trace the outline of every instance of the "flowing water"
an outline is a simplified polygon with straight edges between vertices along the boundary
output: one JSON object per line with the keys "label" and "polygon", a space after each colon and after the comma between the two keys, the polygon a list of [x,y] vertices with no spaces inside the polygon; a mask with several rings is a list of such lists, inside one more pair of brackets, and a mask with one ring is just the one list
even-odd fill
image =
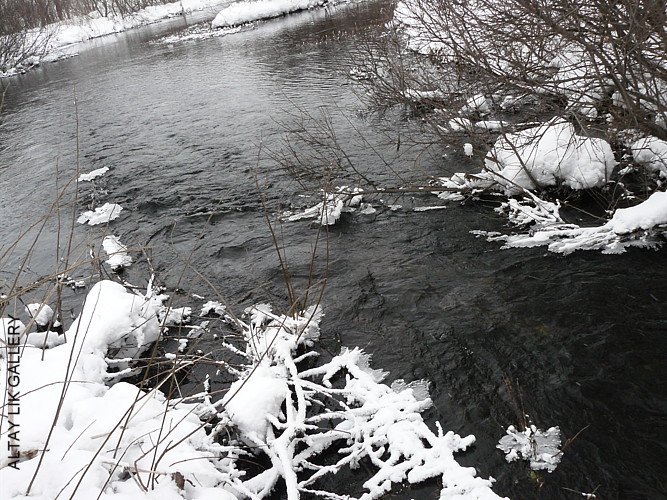
{"label": "flowing water", "polygon": [[[372,215],[350,214],[328,231],[325,255],[322,237],[316,264],[317,278],[327,274],[323,347],[360,346],[373,355],[374,365],[391,372],[390,378],[429,379],[434,405],[428,417],[457,432],[477,435],[477,444],[458,459],[497,479],[496,492],[517,499],[565,499],[581,497],[565,488],[596,493],[602,499],[667,499],[667,264],[665,251],[632,251],[619,257],[583,252],[566,257],[548,254],[542,249],[504,250],[469,233],[470,229],[504,230],[503,222],[486,207],[452,205],[442,210],[415,213],[410,207],[438,203],[433,196],[388,195],[371,199],[378,210]],[[265,151],[278,148],[293,115],[329,113],[339,141],[357,165],[383,185],[397,185],[380,158],[392,158],[392,167],[408,177],[421,170],[438,175],[460,168],[458,155],[396,155],[396,144],[385,142],[382,127],[417,130],[417,123],[359,115],[363,107],[348,80],[347,55],[359,45],[359,32],[387,21],[387,5],[372,3],[315,11],[266,22],[227,36],[181,42],[159,42],[214,13],[171,21],[91,42],[77,56],[2,82],[9,85],[0,122],[0,233],[3,253],[20,232],[49,211],[59,189],[77,173],[106,166],[111,169],[95,186],[95,203],[116,202],[126,209],[108,228],[130,247],[148,246],[152,265],[168,288],[215,298],[203,276],[240,309],[256,301],[285,302],[280,267],[264,215],[263,197],[270,211],[313,203]],[[555,473],[532,475],[524,463],[507,463],[495,446],[508,424],[517,424],[520,405],[540,429],[559,425],[566,439],[578,436],[569,444]],[[308,280],[312,250],[318,231],[306,221],[275,224],[296,287],[302,290]],[[58,222],[48,222],[21,279],[22,284],[50,273],[65,252],[72,211],[64,207]],[[85,260],[90,249],[96,252],[106,229],[76,225],[70,261]],[[19,265],[29,243],[24,243],[3,262],[3,289]],[[78,200],[69,189],[61,202],[85,211],[93,188],[82,183]],[[437,498],[436,487],[429,485],[399,491],[398,498]],[[142,261],[127,271],[127,280],[144,286],[149,265]],[[346,488],[354,494],[359,488],[354,475]],[[215,341],[204,338],[199,348],[211,349]],[[192,298],[177,294],[177,299],[188,305]],[[192,264],[184,273],[184,259]],[[70,301],[83,297],[81,290]]]}

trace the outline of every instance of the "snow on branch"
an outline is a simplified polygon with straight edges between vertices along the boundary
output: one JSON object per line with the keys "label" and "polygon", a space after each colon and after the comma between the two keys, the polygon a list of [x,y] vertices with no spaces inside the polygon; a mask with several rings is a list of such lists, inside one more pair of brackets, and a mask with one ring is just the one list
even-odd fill
{"label": "snow on branch", "polygon": [[283,215],[289,221],[295,221],[310,218],[315,218],[322,226],[332,225],[336,223],[340,218],[343,212],[355,211],[355,207],[359,206],[362,200],[361,188],[351,188],[347,186],[340,186],[331,191],[322,191],[323,201],[301,213],[294,214],[288,213]]}
{"label": "snow on branch", "polygon": [[[360,498],[364,500],[377,499],[402,482],[417,483],[432,478],[442,478],[441,497],[492,499],[500,498],[490,489],[492,481],[478,478],[474,469],[461,467],[453,457],[455,452],[464,450],[475,442],[473,436],[461,437],[452,432],[444,433],[439,426],[435,433],[425,424],[420,413],[431,406],[425,383],[388,385],[383,382],[386,372],[370,369],[370,357],[359,349],[345,349],[328,362],[307,370],[300,370],[294,357],[299,349],[312,343],[319,335],[320,309],[311,307],[301,317],[274,316],[268,307],[263,306],[252,311],[244,333],[252,362],[247,368],[246,375],[234,383],[221,403],[221,418],[235,428],[241,440],[270,459],[271,467],[258,476],[236,480],[233,486],[236,493],[265,499],[281,477],[286,486],[288,498],[296,499],[306,492],[327,498],[344,498],[318,486],[317,481],[326,475],[334,475],[345,468],[357,468],[362,460],[369,461],[377,472],[363,483],[366,491]],[[321,456],[336,452],[334,459],[322,464]]]}
{"label": "snow on branch", "polygon": [[[244,320],[237,320],[246,354],[223,341],[222,346],[245,359],[246,365],[227,370],[237,378],[221,400],[213,403],[208,376],[198,404],[188,399],[168,401],[159,389],[168,379],[197,361],[167,356],[174,368],[160,375],[153,389],[139,388],[118,379],[131,372],[127,365],[159,337],[165,297],[151,282],[145,295],[129,291],[115,282],[103,281],[92,287],[85,300],[82,312],[65,333],[67,342],[44,350],[25,337],[22,358],[20,466],[17,471],[7,450],[8,433],[0,433],[0,479],[6,499],[33,497],[52,498],[55,491],[65,498],[163,498],[167,500],[269,498],[280,482],[291,500],[307,494],[333,499],[349,498],[326,488],[319,479],[358,467],[363,462],[374,470],[364,479],[362,500],[378,499],[399,483],[418,483],[434,477],[443,481],[440,498],[499,500],[491,488],[493,480],[476,477],[476,469],[459,466],[453,455],[470,447],[476,438],[429,428],[420,413],[431,406],[427,382],[384,384],[385,371],[370,368],[370,357],[358,348],[345,349],[325,363],[304,362],[318,355],[310,349],[319,337],[322,312],[319,306],[291,316],[275,314],[266,303],[247,309]],[[3,318],[0,331],[6,344],[10,335],[25,333]],[[7,362],[0,363],[0,390],[8,391]],[[3,430],[6,424],[4,408],[2,412]],[[263,467],[247,466],[259,462]]]}

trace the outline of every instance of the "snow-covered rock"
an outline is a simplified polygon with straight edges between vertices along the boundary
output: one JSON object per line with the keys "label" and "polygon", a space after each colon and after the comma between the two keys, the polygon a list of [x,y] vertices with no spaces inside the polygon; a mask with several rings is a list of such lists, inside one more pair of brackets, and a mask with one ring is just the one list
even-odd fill
{"label": "snow-covered rock", "polygon": [[613,169],[617,164],[611,146],[603,139],[584,137],[576,135],[573,124],[567,122],[552,120],[546,124],[504,136],[497,140],[485,160],[485,164],[496,180],[504,189],[507,194],[518,194],[524,189],[531,189],[562,184],[576,190],[603,186],[609,179]]}
{"label": "snow-covered rock", "polygon": [[662,177],[667,177],[667,142],[654,137],[646,137],[636,141],[630,146],[635,162],[643,166],[653,172],[659,172]]}
{"label": "snow-covered rock", "polygon": [[522,431],[518,430],[513,426],[508,426],[507,433],[499,442],[497,447],[506,453],[506,460],[510,462],[520,459],[529,460],[531,469],[536,470],[546,470],[553,473],[560,461],[562,454],[559,448],[561,443],[560,430],[558,427],[552,427],[545,431],[538,429],[533,425]]}
{"label": "snow-covered rock", "polygon": [[[28,314],[34,319],[35,323],[41,327],[48,326],[52,320],[54,316],[54,312],[52,308],[47,304],[37,303],[33,303],[27,305],[25,309]],[[59,323],[56,321],[53,326],[59,326]]]}
{"label": "snow-covered rock", "polygon": [[86,211],[78,217],[77,222],[83,224],[95,225],[107,223],[118,218],[123,209],[124,208],[117,204],[105,203],[105,204],[97,208],[93,211]]}
{"label": "snow-covered rock", "polygon": [[113,270],[118,270],[130,266],[133,261],[132,257],[127,252],[127,247],[121,243],[117,237],[113,235],[106,235],[102,244],[105,251],[109,257],[106,262]]}

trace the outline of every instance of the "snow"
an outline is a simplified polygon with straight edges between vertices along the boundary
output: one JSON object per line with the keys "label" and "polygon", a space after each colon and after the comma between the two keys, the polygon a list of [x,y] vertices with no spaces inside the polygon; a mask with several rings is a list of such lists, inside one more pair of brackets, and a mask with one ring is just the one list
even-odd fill
{"label": "snow", "polygon": [[466,118],[461,118],[457,117],[452,119],[448,122],[447,126],[451,131],[456,132],[467,132],[472,130],[474,125],[472,121]]}
{"label": "snow", "polygon": [[109,169],[109,167],[102,167],[98,169],[97,169],[85,174],[81,174],[78,179],[79,182],[90,181],[91,181],[105,174]]}
{"label": "snow", "polygon": [[465,143],[463,147],[464,154],[469,157],[472,157],[473,155],[473,148],[472,144],[468,143]]}
{"label": "snow", "polygon": [[630,148],[635,162],[653,172],[657,172],[663,177],[667,177],[667,142],[654,137],[646,137],[638,140],[631,144]]}
{"label": "snow", "polygon": [[633,207],[621,209],[617,210],[609,223],[608,223],[615,233],[620,234],[625,234],[642,229],[646,230],[660,225],[667,224],[667,192],[655,192],[647,200]]}
{"label": "snow", "polygon": [[493,173],[493,177],[504,189],[507,195],[516,194],[528,189],[563,184],[575,190],[586,189],[603,186],[610,178],[613,169],[617,164],[610,145],[603,139],[577,136],[573,125],[568,122],[553,120],[541,126],[527,129],[513,134],[507,134],[497,140],[485,160],[486,168]]}
{"label": "snow", "polygon": [[238,380],[232,385],[223,401],[223,406],[233,422],[244,435],[250,437],[255,441],[263,442],[267,440],[270,431],[271,423],[268,417],[274,415],[278,415],[288,393],[288,389],[285,374],[278,367],[258,366],[244,379]]}
{"label": "snow", "polygon": [[474,127],[479,130],[490,132],[499,132],[507,130],[511,127],[510,123],[502,120],[484,120],[475,122]]}
{"label": "snow", "polygon": [[105,224],[118,218],[122,209],[124,208],[117,204],[105,203],[105,204],[97,208],[93,211],[87,211],[80,215],[77,220],[78,223],[92,225]]}
{"label": "snow", "polygon": [[463,115],[471,115],[478,114],[483,116],[490,114],[493,109],[493,105],[490,99],[482,94],[478,94],[469,98],[466,102],[462,107],[460,111]]}
{"label": "snow", "polygon": [[[52,308],[47,304],[37,303],[33,303],[27,305],[25,309],[27,313],[31,316],[38,325],[44,327],[49,325],[54,316],[54,312]],[[54,324],[55,327],[59,325]]]}
{"label": "snow", "polygon": [[598,227],[582,227],[572,224],[566,224],[560,219],[557,208],[550,210],[544,206],[539,212],[515,200],[516,212],[522,214],[521,224],[536,223],[535,227],[527,234],[501,235],[492,235],[477,231],[478,235],[486,235],[490,241],[505,241],[505,248],[547,246],[549,250],[556,253],[569,254],[577,250],[599,250],[607,254],[615,254],[624,253],[629,247],[658,248],[667,234],[667,192],[655,192],[646,200],[635,206],[616,210],[610,220]]}
{"label": "snow", "polygon": [[335,224],[340,218],[342,213],[354,211],[359,207],[363,199],[361,188],[351,188],[347,186],[340,186],[329,192],[322,191],[323,201],[301,213],[295,214],[287,213],[282,215],[289,221],[296,221],[309,218],[316,218],[321,225],[325,226]]}
{"label": "snow", "polygon": [[[132,361],[160,336],[166,297],[150,281],[144,296],[110,280],[93,285],[85,299],[81,313],[52,347],[44,351],[28,336],[21,357],[21,451],[24,457],[17,470],[8,466],[0,469],[4,499],[28,499],[27,486],[35,476],[29,498],[53,498],[54,490],[71,499],[205,499],[270,498],[279,479],[283,481],[287,499],[296,499],[307,493],[332,498],[344,498],[323,488],[318,479],[366,461],[372,469],[360,500],[380,499],[396,485],[406,482],[414,484],[436,477],[442,481],[441,498],[499,500],[491,489],[492,480],[477,477],[475,469],[459,466],[453,454],[471,447],[475,437],[446,432],[437,424],[434,433],[420,415],[432,405],[426,381],[383,383],[388,373],[370,367],[370,357],[358,348],[344,349],[325,363],[305,363],[308,368],[299,368],[299,360],[318,357],[316,351],[307,351],[320,336],[321,307],[311,306],[298,315],[277,315],[269,304],[259,304],[246,310],[246,322],[236,320],[246,344],[245,352],[222,343],[245,362],[228,371],[238,377],[221,400],[214,404],[206,391],[198,404],[166,399],[159,389],[142,390],[120,379],[132,373]],[[10,464],[7,432],[0,434],[0,461]],[[258,460],[253,455],[264,455],[267,466],[262,470],[247,469],[244,464]],[[189,362],[170,352],[162,359],[181,369]],[[7,363],[0,363],[0,390],[7,390]],[[13,324],[22,332],[20,320],[2,319],[3,333]],[[221,422],[207,430],[198,416]],[[168,310],[184,319],[189,307]],[[326,466],[319,466],[320,456],[330,457]],[[207,311],[217,308],[220,303],[208,302]],[[207,378],[204,391],[211,386]],[[185,346],[188,339],[178,339]]]}
{"label": "snow", "polygon": [[106,262],[114,271],[127,267],[132,264],[133,260],[131,256],[128,255],[127,251],[127,247],[123,245],[117,237],[113,235],[107,235],[103,240],[102,245],[109,258]]}
{"label": "snow", "polygon": [[298,11],[312,8],[324,5],[327,0],[254,0],[252,1],[242,1],[230,4],[219,12],[212,23],[212,28],[219,28],[230,27],[244,24],[259,20],[272,18]]}
{"label": "snow", "polygon": [[176,326],[183,325],[189,322],[192,311],[191,307],[184,307],[177,308],[169,307],[164,307],[159,310],[158,313],[160,320],[165,326]]}
{"label": "snow", "polygon": [[208,301],[202,305],[201,310],[199,316],[206,316],[213,313],[219,316],[224,316],[226,312],[226,306],[220,302],[216,301]]}
{"label": "snow", "polygon": [[[134,460],[140,468],[151,468],[150,459],[142,459],[143,452],[139,441],[142,436],[155,435],[155,424],[163,414],[166,402],[155,393],[140,395],[138,388],[122,382],[109,389],[105,384],[108,378],[106,357],[133,358],[159,336],[159,326],[155,318],[157,303],[154,298],[131,293],[117,283],[102,281],[95,285],[88,294],[81,313],[64,335],[69,342],[44,351],[39,348],[41,341],[33,344],[33,334],[28,335],[20,357],[20,450],[28,457],[38,455],[31,451],[47,449],[31,490],[31,498],[53,498],[53,491],[62,491],[68,498],[77,491],[76,498],[96,498],[109,476],[109,463],[116,463],[114,445],[123,450],[121,463],[130,467]],[[27,486],[37,470],[39,458],[31,458],[21,463],[18,471],[11,467],[0,468],[0,482],[3,486],[3,498],[24,498]],[[7,436],[4,432],[0,437],[0,461],[8,463],[9,458]],[[7,363],[1,363],[0,390],[4,393],[8,390],[6,373]],[[88,473],[77,487],[78,476],[88,466]],[[193,421],[190,417],[190,427],[183,425],[178,433],[192,429]],[[171,464],[176,455],[172,453],[166,462]],[[118,479],[117,475],[111,479],[111,487]],[[187,412],[179,415],[187,420]],[[107,448],[106,442],[115,444]]]}
{"label": "snow", "polygon": [[506,453],[506,460],[510,462],[520,459],[528,460],[532,470],[546,470],[551,473],[555,470],[561,459],[562,454],[559,448],[561,443],[560,430],[558,427],[552,427],[545,431],[537,429],[533,424],[523,431],[519,431],[513,426],[509,426],[507,430],[507,434],[500,439],[497,447]]}
{"label": "snow", "polygon": [[221,0],[180,0],[175,2],[152,6],[140,10],[133,14],[123,16],[111,14],[107,17],[102,16],[97,12],[93,12],[85,16],[80,16],[64,21],[48,25],[43,29],[30,30],[27,34],[27,45],[40,47],[45,45],[44,54],[35,54],[27,64],[23,64],[21,68],[9,68],[6,72],[0,71],[0,77],[14,76],[26,68],[37,65],[41,62],[49,62],[76,55],[71,49],[77,44],[91,39],[125,31],[134,28],[157,22],[161,20],[185,14],[212,8],[221,4]]}

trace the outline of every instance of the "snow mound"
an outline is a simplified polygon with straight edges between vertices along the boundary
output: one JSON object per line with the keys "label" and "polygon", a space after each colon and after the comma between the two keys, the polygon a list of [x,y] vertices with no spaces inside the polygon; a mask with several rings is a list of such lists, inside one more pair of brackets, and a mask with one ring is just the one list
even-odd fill
{"label": "snow mound", "polygon": [[220,11],[211,24],[213,28],[222,28],[240,25],[263,19],[268,19],[299,11],[324,5],[327,0],[256,0],[254,1],[243,1],[231,4]]}
{"label": "snow mound", "polygon": [[102,206],[97,208],[93,211],[87,211],[80,215],[77,221],[77,223],[93,225],[104,224],[116,219],[120,216],[120,213],[124,208],[117,204],[106,203]]}
{"label": "snow mound", "polygon": [[613,169],[617,164],[610,145],[602,139],[577,136],[572,123],[552,121],[543,125],[507,135],[498,139],[485,159],[485,165],[508,195],[517,194],[527,189],[563,184],[573,189],[578,190],[603,186],[609,179]]}
{"label": "snow mound", "polygon": [[[143,393],[131,385],[120,382],[110,389],[105,382],[122,374],[126,368],[121,361],[132,359],[158,337],[160,329],[154,315],[161,298],[130,293],[121,285],[106,280],[96,284],[87,295],[81,313],[63,336],[53,336],[61,342],[67,337],[68,342],[44,351],[40,348],[44,339],[29,334],[20,352],[20,452],[22,463],[15,465],[7,432],[0,435],[0,482],[3,486],[3,498],[23,498],[32,479],[31,498],[53,498],[55,491],[60,491],[69,498],[96,498],[108,482],[111,492],[120,481],[120,477],[109,472],[115,463],[121,469],[132,468],[132,464],[145,471],[152,468],[153,455],[145,448],[145,443],[159,443],[160,422],[166,408],[166,402],[156,392]],[[201,459],[203,454],[196,451],[192,446],[170,451],[163,440],[157,452],[170,454],[161,468],[185,458]],[[197,429],[198,422],[183,409],[172,417],[190,422],[175,432],[176,439],[187,435],[181,433]],[[7,363],[0,363],[0,392],[17,392],[8,384]],[[122,371],[113,374],[108,371],[110,363]],[[73,481],[81,473],[84,479]],[[46,450],[43,456],[36,450]],[[6,416],[3,411],[3,429]]]}
{"label": "snow mound", "polygon": [[[54,312],[52,308],[47,304],[37,303],[32,303],[25,307],[26,311],[34,320],[36,324],[42,327],[48,326],[52,320],[54,316]],[[56,321],[53,326],[57,326],[60,324]]]}
{"label": "snow mound", "polygon": [[667,177],[667,142],[654,137],[647,137],[634,142],[630,146],[635,162],[643,166],[653,172],[657,172],[663,177]]}

